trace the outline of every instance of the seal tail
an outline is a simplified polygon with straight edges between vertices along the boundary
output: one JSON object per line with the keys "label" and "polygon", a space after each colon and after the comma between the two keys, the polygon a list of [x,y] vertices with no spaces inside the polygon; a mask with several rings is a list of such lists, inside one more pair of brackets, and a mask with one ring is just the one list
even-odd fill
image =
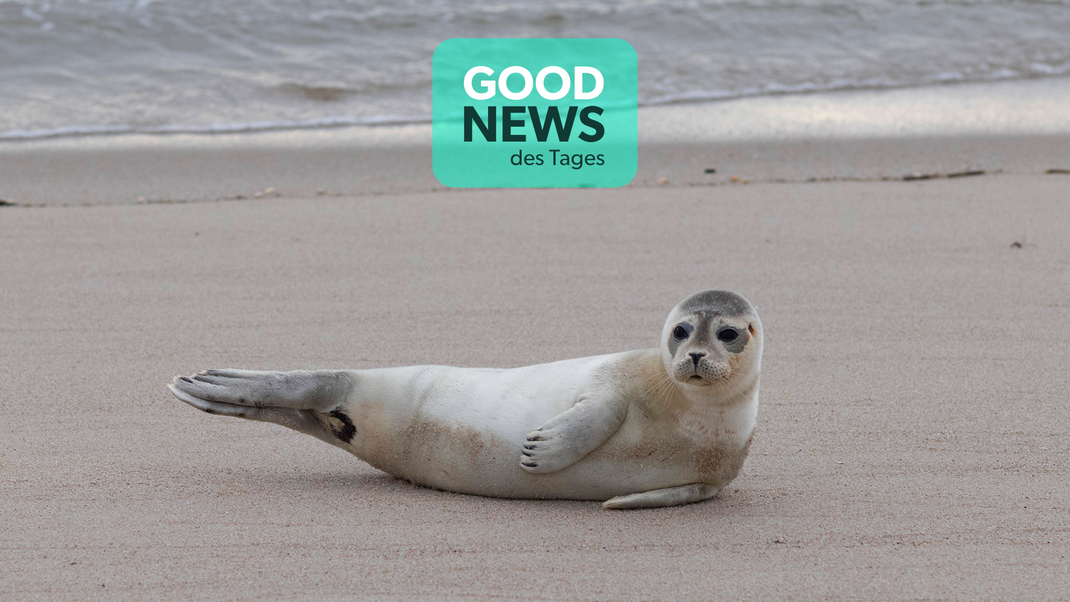
{"label": "seal tail", "polygon": [[176,398],[204,412],[278,424],[318,438],[334,445],[349,444],[356,435],[356,427],[341,406],[352,386],[348,373],[332,371],[265,372],[242,370],[208,370],[189,376],[176,376],[167,387]]}

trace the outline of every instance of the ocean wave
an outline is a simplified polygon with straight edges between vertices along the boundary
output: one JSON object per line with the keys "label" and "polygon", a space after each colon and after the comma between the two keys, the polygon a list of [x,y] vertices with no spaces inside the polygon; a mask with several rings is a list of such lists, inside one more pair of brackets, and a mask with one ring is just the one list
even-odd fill
{"label": "ocean wave", "polygon": [[208,124],[196,125],[177,124],[154,126],[113,125],[99,126],[67,126],[47,129],[25,130],[12,130],[0,132],[0,141],[31,140],[53,138],[136,134],[159,135],[184,134],[225,134],[248,133],[289,130],[324,129],[357,126],[391,126],[430,123],[431,116],[399,116],[385,115],[368,117],[336,116],[302,120],[283,120]]}
{"label": "ocean wave", "polygon": [[145,0],[0,0],[0,141],[123,134],[226,133],[426,122],[430,109],[431,57],[438,42],[453,37],[613,37],[628,40],[639,54],[639,96],[641,105],[705,102],[740,98],[1051,77],[1070,74],[1070,0],[661,0],[655,4],[630,0],[592,0],[582,3],[545,3],[534,0],[507,0],[486,6],[459,0],[295,0],[161,1]]}
{"label": "ocean wave", "polygon": [[914,88],[935,85],[963,83],[981,83],[989,81],[1018,80],[1028,80],[1070,74],[1070,65],[1054,66],[1043,64],[1033,64],[1027,74],[1011,69],[1000,69],[984,74],[969,76],[954,70],[921,77],[915,81],[904,81],[882,78],[870,78],[858,81],[844,80],[834,80],[826,83],[804,82],[796,84],[782,84],[775,82],[739,90],[696,90],[662,95],[639,101],[641,106],[651,106],[731,100],[754,97],[856,91]]}
{"label": "ocean wave", "polygon": [[[120,125],[67,126],[41,129],[17,129],[0,132],[0,141],[23,141],[44,139],[136,134],[153,135],[193,134],[200,135],[254,133],[271,131],[328,129],[359,126],[372,127],[430,124],[431,114],[405,116],[401,115],[354,116],[342,115],[300,120],[262,120],[258,121],[199,124],[172,124],[148,126]],[[947,72],[934,75],[917,82],[904,82],[875,78],[858,81],[834,81],[823,84],[807,83],[788,85],[775,83],[739,90],[698,90],[659,96],[639,100],[639,106],[661,106],[679,104],[696,104],[752,98],[859,91],[904,89],[945,85],[979,83],[994,81],[1033,80],[1070,75],[1070,66],[1053,67],[1045,65],[1026,74],[1010,70],[990,73],[978,78],[967,78],[956,72]]]}

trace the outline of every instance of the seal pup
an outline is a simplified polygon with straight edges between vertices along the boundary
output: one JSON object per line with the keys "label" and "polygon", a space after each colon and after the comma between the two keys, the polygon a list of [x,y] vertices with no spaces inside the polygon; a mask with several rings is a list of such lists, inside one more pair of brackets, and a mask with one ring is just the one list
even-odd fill
{"label": "seal pup", "polygon": [[687,504],[712,497],[738,474],[747,454],[756,421],[763,334],[757,312],[742,296],[728,291],[708,290],[691,295],[672,310],[664,326],[660,347],[509,369],[486,369],[428,366],[359,370],[271,372],[214,369],[175,378],[168,387],[178,399],[208,413],[276,423],[316,437],[356,455],[373,466],[418,484],[459,493],[512,498],[604,500],[604,508],[643,508]]}

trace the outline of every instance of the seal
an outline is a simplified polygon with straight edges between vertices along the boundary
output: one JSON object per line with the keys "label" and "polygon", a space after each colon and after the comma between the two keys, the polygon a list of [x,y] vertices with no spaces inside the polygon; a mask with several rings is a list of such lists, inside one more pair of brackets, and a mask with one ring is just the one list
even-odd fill
{"label": "seal", "polygon": [[509,498],[604,500],[605,508],[643,508],[687,504],[712,497],[738,475],[747,454],[756,423],[763,334],[757,312],[742,296],[728,291],[708,290],[691,295],[672,310],[664,326],[660,347],[509,369],[481,369],[438,366],[420,366],[359,370],[268,372],[240,370],[212,370],[175,378],[168,387],[178,399],[205,412],[279,424],[316,437],[352,453],[377,468],[417,484],[460,493]]}

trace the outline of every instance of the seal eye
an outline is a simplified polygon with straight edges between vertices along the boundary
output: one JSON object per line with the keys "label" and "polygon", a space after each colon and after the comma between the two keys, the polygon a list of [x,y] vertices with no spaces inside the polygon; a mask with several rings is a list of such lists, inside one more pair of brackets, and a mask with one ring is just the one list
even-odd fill
{"label": "seal eye", "polygon": [[682,341],[686,339],[689,335],[692,329],[685,323],[681,323],[674,328],[672,335],[677,341]]}
{"label": "seal eye", "polygon": [[717,337],[719,341],[726,342],[733,342],[739,337],[739,333],[735,329],[731,328],[724,328],[717,333]]}

